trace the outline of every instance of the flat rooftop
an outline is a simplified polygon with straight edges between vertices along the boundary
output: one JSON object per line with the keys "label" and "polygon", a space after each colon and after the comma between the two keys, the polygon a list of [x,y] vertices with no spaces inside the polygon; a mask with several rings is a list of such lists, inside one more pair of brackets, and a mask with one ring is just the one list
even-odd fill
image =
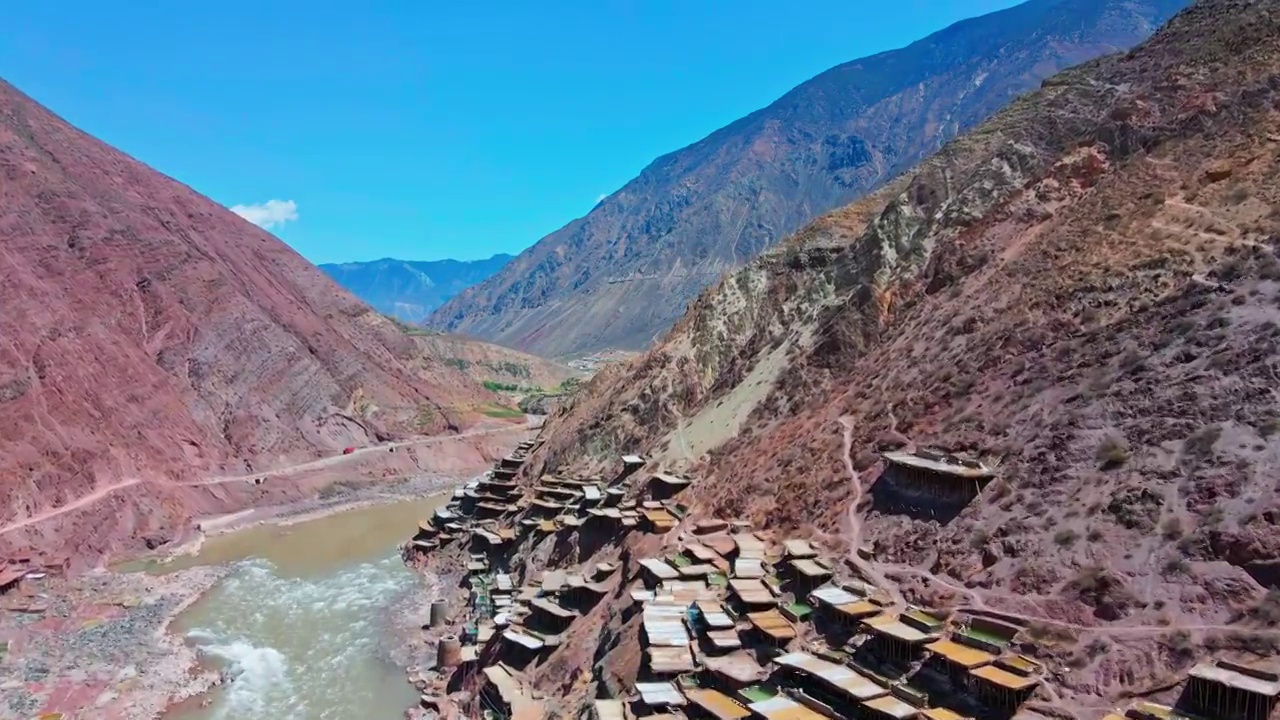
{"label": "flat rooftop", "polygon": [[998,686],[1011,690],[1018,691],[1033,687],[1039,683],[1039,679],[1015,674],[992,665],[986,665],[971,671],[970,674]]}
{"label": "flat rooftop", "polygon": [[752,703],[747,707],[753,712],[769,720],[824,720],[825,717],[784,695],[779,695],[768,699]]}
{"label": "flat rooftop", "polygon": [[966,479],[982,479],[994,477],[994,471],[983,464],[976,461],[969,461],[963,462],[950,456],[934,453],[926,455],[904,452],[887,452],[882,455],[889,463]]}
{"label": "flat rooftop", "polygon": [[899,720],[915,717],[919,714],[919,710],[891,695],[887,695],[864,702],[866,707]]}
{"label": "flat rooftop", "polygon": [[928,644],[925,649],[944,658],[949,661],[966,669],[970,669],[992,663],[997,656],[975,648],[949,640],[944,639]]}
{"label": "flat rooftop", "polygon": [[773,663],[799,671],[822,680],[829,686],[842,692],[853,699],[864,702],[887,694],[888,690],[868,678],[846,666],[829,662],[803,652],[792,652],[774,659]]}
{"label": "flat rooftop", "polygon": [[1270,672],[1260,671],[1255,675],[1246,671],[1251,670],[1243,666],[1226,666],[1216,663],[1201,663],[1190,671],[1189,676],[1211,682],[1221,684],[1234,689],[1268,697],[1275,697],[1280,694],[1280,679]]}

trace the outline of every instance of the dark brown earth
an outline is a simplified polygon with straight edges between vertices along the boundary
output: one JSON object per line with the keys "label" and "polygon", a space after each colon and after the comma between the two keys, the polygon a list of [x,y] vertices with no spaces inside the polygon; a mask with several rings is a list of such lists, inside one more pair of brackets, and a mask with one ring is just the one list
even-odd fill
{"label": "dark brown earth", "polygon": [[[0,398],[0,527],[108,494],[112,503],[84,521],[111,521],[74,550],[92,554],[122,543],[160,542],[170,537],[191,508],[172,483],[256,472],[399,438],[462,429],[482,417],[476,410],[501,401],[439,358],[425,357],[412,337],[349,295],[283,243],[206,198],[78,131],[14,88],[0,81]],[[7,546],[57,550],[66,539],[42,534],[34,541],[26,530],[0,535],[0,557]]]}
{"label": "dark brown earth", "polygon": [[[825,217],[701,296],[664,342],[629,366],[605,370],[548,424],[546,445],[533,456],[528,475],[598,471],[624,452],[642,452],[657,466],[688,469],[703,479],[688,492],[696,517],[742,518],[844,548],[864,544],[880,573],[912,601],[1010,616],[1044,632],[1046,658],[1064,669],[1047,704],[1093,718],[1128,697],[1153,696],[1208,652],[1275,655],[1280,617],[1280,413],[1275,390],[1280,370],[1280,213],[1280,0],[1205,0],[1182,13],[1140,48],[1062,73],[872,197]],[[894,512],[874,502],[882,450],[907,444],[971,453],[998,467],[999,479],[955,517],[932,519]],[[615,637],[594,659],[635,652]]]}
{"label": "dark brown earth", "polygon": [[1015,8],[962,22],[902,49],[842,64],[796,87],[773,104],[649,165],[639,176],[582,217],[538,242],[485,282],[462,293],[432,315],[429,324],[553,357],[609,348],[643,349],[673,324],[702,290],[817,216],[860,197],[919,162],[959,132],[970,128],[1059,70],[1134,45],[1186,4],[1185,0],[1033,0]]}

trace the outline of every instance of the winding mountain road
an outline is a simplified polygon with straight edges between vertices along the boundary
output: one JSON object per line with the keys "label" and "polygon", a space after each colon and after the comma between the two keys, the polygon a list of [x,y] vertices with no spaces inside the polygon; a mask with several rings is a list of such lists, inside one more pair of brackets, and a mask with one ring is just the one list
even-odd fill
{"label": "winding mountain road", "polygon": [[69,503],[22,520],[16,521],[0,528],[0,535],[34,525],[59,515],[91,505],[118,491],[143,482],[140,478],[133,478],[99,488],[92,492]]}
{"label": "winding mountain road", "polygon": [[530,419],[524,425],[473,430],[454,435],[420,438],[359,448],[351,453],[336,455],[265,471],[236,476],[222,476],[187,482],[169,483],[132,478],[97,488],[92,492],[68,503],[27,518],[17,520],[0,527],[0,535],[20,530],[92,505],[119,491],[148,482],[180,487],[203,486],[239,482],[247,482],[257,478],[271,477],[321,469],[349,462],[371,453],[404,447],[420,447],[484,435],[537,429],[541,422]]}

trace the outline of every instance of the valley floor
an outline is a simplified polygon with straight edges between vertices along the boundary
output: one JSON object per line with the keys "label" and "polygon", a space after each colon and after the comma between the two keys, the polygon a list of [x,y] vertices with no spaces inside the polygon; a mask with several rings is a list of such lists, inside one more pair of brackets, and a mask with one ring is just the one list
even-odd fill
{"label": "valley floor", "polygon": [[[395,445],[417,454],[413,460],[422,466],[439,466],[440,472],[421,471],[404,475],[385,445],[296,467],[259,474],[294,480],[307,491],[302,499],[267,507],[258,507],[200,521],[194,538],[154,560],[133,562],[112,570],[102,569],[78,576],[32,573],[0,599],[0,684],[0,717],[66,716],[124,720],[159,717],[173,702],[201,703],[199,695],[223,680],[215,670],[197,666],[197,652],[169,631],[170,623],[227,575],[233,560],[201,552],[207,537],[234,533],[260,524],[288,525],[369,506],[421,499],[457,484],[528,434],[533,422],[523,426],[504,425],[449,438],[420,439]],[[484,452],[458,453],[448,441],[486,435]],[[50,516],[14,522],[0,532],[55,517]],[[109,492],[76,500],[77,507],[97,502]],[[214,478],[207,483],[252,482],[253,478]]]}

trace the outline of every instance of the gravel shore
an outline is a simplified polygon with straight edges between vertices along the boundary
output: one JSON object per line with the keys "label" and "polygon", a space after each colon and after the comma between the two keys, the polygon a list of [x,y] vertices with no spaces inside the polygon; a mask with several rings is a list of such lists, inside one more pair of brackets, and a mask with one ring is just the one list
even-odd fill
{"label": "gravel shore", "polygon": [[[147,720],[161,716],[170,705],[208,691],[220,679],[215,672],[199,669],[197,652],[168,630],[170,621],[225,577],[232,566],[197,566],[161,574],[100,571],[69,579],[53,577],[24,581],[20,590],[4,597],[0,609],[0,698],[0,717],[27,718],[50,712],[106,720]],[[372,485],[367,483],[335,484],[316,499],[288,506],[255,510],[211,527],[211,534],[223,534],[265,523],[291,524],[380,503],[406,501],[448,491],[460,481],[455,477],[420,475]],[[411,664],[415,655],[407,646],[387,642],[387,657],[403,668]],[[402,609],[431,595],[430,587],[404,596]],[[200,548],[200,540],[170,552],[170,556],[195,554]],[[398,630],[412,614],[396,612]]]}
{"label": "gravel shore", "polygon": [[191,674],[196,654],[166,631],[172,619],[222,578],[225,568],[201,567],[161,576],[99,572],[68,580],[49,578],[25,581],[17,596],[4,598],[6,610],[0,615],[0,637],[7,642],[7,651],[0,663],[6,681],[0,684],[0,716],[28,717],[46,713],[64,713],[73,718],[86,711],[103,720],[155,718],[173,698],[182,698],[203,691],[217,679],[211,674]]}

